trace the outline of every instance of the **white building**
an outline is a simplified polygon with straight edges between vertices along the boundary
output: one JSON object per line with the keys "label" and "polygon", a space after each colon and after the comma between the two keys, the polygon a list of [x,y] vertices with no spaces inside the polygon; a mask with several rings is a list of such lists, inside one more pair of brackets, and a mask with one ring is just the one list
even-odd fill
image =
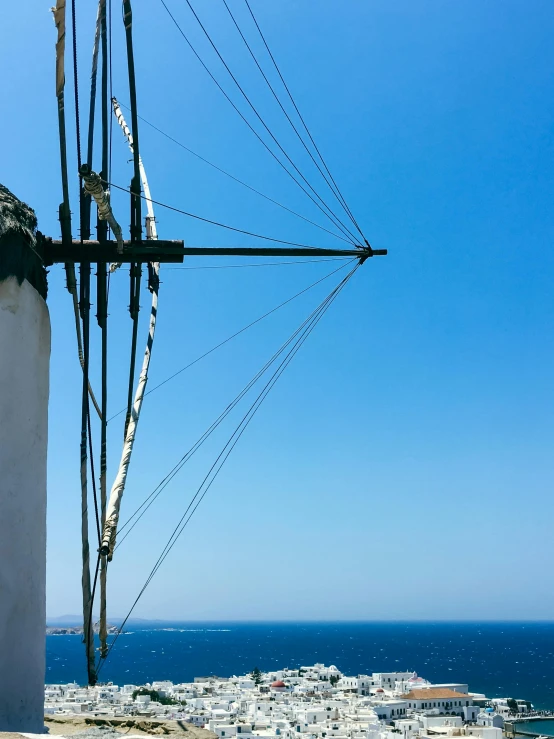
{"label": "white building", "polygon": [[471,697],[467,694],[460,693],[449,688],[425,688],[410,691],[402,696],[408,703],[408,708],[416,711],[436,709],[437,713],[441,714],[448,713],[463,714],[463,707],[472,705],[473,701]]}
{"label": "white building", "polygon": [[[50,685],[45,688],[45,712],[69,714],[82,712],[109,717],[134,715],[160,719],[178,719],[210,730],[220,739],[252,739],[259,737],[270,739],[359,739],[424,739],[428,736],[460,737],[465,736],[480,739],[502,739],[497,720],[486,718],[476,725],[471,725],[484,711],[474,704],[467,685],[456,683],[434,685],[412,673],[402,672],[344,675],[334,667],[318,664],[295,670],[284,669],[262,674],[259,686],[248,674],[230,678],[202,677],[188,683],[154,682],[145,686],[128,685],[121,687],[110,685],[82,688],[76,685]],[[172,705],[162,705],[147,694],[131,697],[142,687],[173,699]]]}
{"label": "white building", "polygon": [[493,708],[489,708],[483,712],[479,713],[476,719],[477,725],[492,727],[503,729],[504,727],[504,717],[500,714],[496,712]]}

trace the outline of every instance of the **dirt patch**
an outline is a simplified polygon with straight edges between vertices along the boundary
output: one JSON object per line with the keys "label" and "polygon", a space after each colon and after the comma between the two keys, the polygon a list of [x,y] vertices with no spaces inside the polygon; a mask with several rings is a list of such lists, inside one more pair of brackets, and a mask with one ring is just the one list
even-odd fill
{"label": "dirt patch", "polygon": [[[182,737],[188,739],[213,739],[217,736],[210,731],[196,727],[183,721],[146,719],[138,717],[119,718],[88,716],[59,716],[47,715],[45,719],[45,724],[51,735],[71,735],[82,734],[84,739],[103,739],[112,739],[114,733],[121,734],[169,736]],[[103,731],[94,732],[94,736],[88,737],[89,729],[103,728]]]}

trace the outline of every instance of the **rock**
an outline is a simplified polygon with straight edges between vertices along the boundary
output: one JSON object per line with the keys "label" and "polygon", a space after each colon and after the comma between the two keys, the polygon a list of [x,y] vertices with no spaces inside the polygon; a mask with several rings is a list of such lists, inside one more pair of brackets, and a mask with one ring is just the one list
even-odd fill
{"label": "rock", "polygon": [[143,736],[172,736],[176,739],[216,739],[216,735],[210,731],[196,727],[183,721],[169,720],[144,719],[139,717],[114,718],[107,716],[83,716],[46,715],[45,724],[51,735],[79,737],[79,739],[119,739],[122,733],[129,737],[134,735]]}

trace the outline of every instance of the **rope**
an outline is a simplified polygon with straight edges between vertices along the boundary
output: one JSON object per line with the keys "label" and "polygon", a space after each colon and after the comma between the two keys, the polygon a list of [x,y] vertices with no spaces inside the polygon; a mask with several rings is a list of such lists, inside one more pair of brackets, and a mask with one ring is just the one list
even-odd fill
{"label": "rope", "polygon": [[[205,158],[192,150],[141,116],[139,116],[139,119],[154,130],[186,151],[198,159],[256,194],[306,222],[331,235],[347,243],[352,243],[351,241],[309,219],[256,189]],[[124,103],[119,103],[119,105],[129,109]]]}
{"label": "rope", "polygon": [[[109,20],[108,33],[108,45],[109,49],[108,53],[109,67],[109,98],[113,98],[113,78],[112,55],[112,0],[108,0],[108,16]],[[112,167],[112,154],[113,132],[113,120],[111,116],[109,118],[109,156],[108,175],[108,179],[111,179]]]}
{"label": "rope", "polygon": [[92,434],[90,414],[87,409],[88,444],[89,448],[89,453],[91,472],[91,481],[93,489],[93,498],[95,514],[95,521],[99,547],[100,545],[101,537],[100,516],[97,493],[96,484],[92,438]]}
{"label": "rope", "polygon": [[270,129],[251,101],[225,61],[214,42],[199,18],[190,1],[186,0],[187,4],[201,28],[204,34],[239,90],[256,116],[277,146],[282,153],[308,187],[336,221],[341,230],[346,231],[355,241],[355,237],[349,229],[320,196],[300,170],[279,142]]}
{"label": "rope", "polygon": [[98,6],[93,47],[90,96],[89,113],[88,139],[87,150],[87,163],[92,169],[92,164],[94,137],[95,104],[96,100],[97,74],[98,55],[99,47],[101,24],[102,5],[105,0],[100,0]]}
{"label": "rope", "polygon": [[[353,261],[350,259],[347,263],[336,269],[281,303],[250,323],[234,333],[170,376],[149,390],[145,395],[145,397],[149,395],[218,349],[253,326],[260,322],[270,315],[310,290],[341,270]],[[107,420],[110,422],[126,410],[124,408]]]}
{"label": "rope", "polygon": [[[205,477],[174,530],[151,572],[121,625],[108,650],[108,657],[130,616],[146,589],[186,527],[221,470],[223,466],[257,411],[269,393],[329,307],[360,265],[358,263],[316,310],[314,315],[298,340],[275,372],[242,419]],[[199,495],[199,498],[187,519],[188,512]],[[218,464],[219,465],[208,484],[207,481]],[[99,663],[98,672],[104,665]]]}
{"label": "rope", "polygon": [[[107,499],[107,392],[108,386],[107,363],[108,351],[107,334],[108,294],[106,270],[108,265],[104,262],[98,264],[97,282],[98,304],[98,322],[101,328],[101,371],[102,405],[100,468],[101,530],[105,521]],[[110,49],[108,53],[107,13],[106,0],[99,0],[102,8],[101,27],[102,71],[102,164],[101,177],[109,178],[111,163],[111,125],[112,121],[109,111],[108,73],[111,82],[111,17],[110,21]],[[100,611],[99,634],[101,656],[105,656],[107,652],[107,557],[100,556]],[[108,235],[108,222],[98,220],[98,238],[100,243],[104,243]],[[109,5],[111,14],[111,0]]]}
{"label": "rope", "polygon": [[263,33],[254,15],[248,0],[244,0],[267,51],[300,120],[304,128],[335,188],[341,199],[342,204],[361,236],[365,239],[362,232],[347,203],[332,175],[306,123],[298,108],[296,103],[288,87],[277,63],[271,51]]}
{"label": "rope", "polygon": [[[120,534],[144,508],[142,512],[131,528],[121,540],[119,547],[144,514],[173,478],[197,451],[246,394],[294,339],[321,306],[321,303],[301,325],[254,376],[238,395],[231,402],[220,415],[178,462],[170,472],[134,512],[120,529]],[[353,259],[347,264],[331,273],[328,277],[352,263]]]}
{"label": "rope", "polygon": [[349,235],[317,201],[308,191],[272,150],[250,123],[222,87],[200,56],[167,6],[164,0],[160,0],[171,19],[186,42],[202,66],[232,107],[255,136],[279,165],[316,206],[333,224],[333,225],[341,230],[348,240],[355,243]]}
{"label": "rope", "polygon": [[80,169],[82,163],[81,158],[80,118],[79,109],[78,73],[77,52],[76,12],[76,0],[72,0],[72,31],[73,53],[73,65],[74,87],[75,109],[76,136],[78,168]]}
{"label": "rope", "polygon": [[[92,167],[94,136],[95,107],[96,99],[97,75],[98,54],[100,34],[100,25],[102,0],[100,0],[98,7],[95,28],[95,33],[93,47],[89,107],[88,137],[86,162],[87,161],[89,167]],[[91,195],[85,192],[83,208],[83,222],[82,229],[86,237],[90,237],[91,201]]]}
{"label": "rope", "polygon": [[[89,305],[90,265],[81,263],[81,294],[80,307],[83,324],[83,380],[82,403],[81,446],[81,476],[82,536],[82,558],[83,562],[82,583],[84,630],[87,659],[88,681],[90,685],[96,684],[94,645],[89,624],[90,608],[92,602],[90,576],[90,560],[88,534],[88,514],[87,457],[87,438],[89,409],[88,398],[89,338]],[[82,166],[81,153],[78,81],[77,48],[76,15],[76,0],[72,0],[73,62],[77,156],[79,172]],[[81,179],[79,179],[80,223],[80,237],[82,242],[87,234],[82,231],[85,224],[84,196]]]}
{"label": "rope", "polygon": [[[102,406],[101,439],[100,464],[100,484],[101,518],[100,527],[102,531],[105,521],[107,498],[107,364],[107,319],[108,299],[106,287],[106,266],[104,262],[98,267],[103,271],[98,276],[99,291],[104,293],[103,303],[105,307],[101,329],[101,366]],[[107,563],[105,557],[101,557],[100,584],[100,623],[99,628],[100,648],[102,656],[107,653]],[[101,544],[101,533],[99,539],[99,547]],[[99,293],[99,298],[103,297]]]}
{"label": "rope", "polygon": [[[81,331],[78,300],[76,284],[68,290],[72,298],[75,325],[77,342],[78,356],[80,365],[83,372],[84,372],[84,362]],[[87,381],[89,395],[95,409],[100,419],[102,419],[102,411],[97,401],[91,385],[90,380]],[[73,263],[71,265],[73,268],[73,276],[75,275]]]}
{"label": "rope", "polygon": [[220,265],[209,265],[190,267],[167,267],[165,271],[202,270],[225,269],[248,268],[279,266],[286,266],[302,264],[311,264],[321,262],[340,261],[348,258],[346,257],[331,257],[329,258],[275,262],[262,262],[242,264]]}
{"label": "rope", "polygon": [[[100,479],[101,517],[101,531],[103,528],[106,514],[107,494],[106,480],[107,476],[107,326],[105,322],[101,329],[102,381],[102,405],[103,415],[101,429]],[[99,628],[100,648],[102,656],[107,653],[107,565],[106,558],[101,556],[100,583],[100,623]],[[104,270],[103,280],[105,285],[106,276]],[[101,544],[101,533],[99,539],[99,547]],[[107,310],[107,295],[105,304]]]}
{"label": "rope", "polygon": [[90,297],[89,293],[90,277],[90,264],[82,263],[80,268],[81,274],[81,298],[80,305],[83,324],[83,356],[84,360],[83,377],[82,402],[80,465],[81,489],[81,509],[82,513],[81,522],[82,552],[82,588],[84,628],[83,632],[86,637],[85,644],[87,663],[88,683],[93,686],[96,682],[94,644],[91,634],[89,620],[92,603],[90,572],[90,551],[89,546],[87,460],[87,440],[89,424],[88,385],[89,357],[89,315]]}
{"label": "rope", "polygon": [[[201,221],[239,233],[252,236],[264,240],[280,243],[284,245],[297,246],[303,248],[310,249],[319,248],[317,246],[288,241],[262,235],[234,227],[209,219],[194,214],[163,203],[154,199],[148,198],[150,202],[164,208]],[[106,183],[115,188],[124,192],[131,192],[129,190],[110,182]],[[139,195],[143,199],[148,199],[143,195]]]}
{"label": "rope", "polygon": [[124,444],[127,438],[127,434],[133,411],[133,393],[138,337],[138,308],[133,307],[138,303],[139,295],[141,272],[141,268],[137,266],[137,263],[132,263],[130,269],[130,309],[133,322],[131,342],[131,355],[129,373],[128,388],[127,409],[124,427]]}
{"label": "rope", "polygon": [[133,178],[134,184],[131,185],[132,205],[134,220],[131,225],[131,240],[135,242],[140,241],[142,224],[141,223],[140,176],[140,160],[139,139],[134,61],[132,30],[132,13],[131,0],[123,0],[123,17],[125,29],[128,72],[130,104],[131,112],[131,125],[133,137],[133,156],[134,174]]}
{"label": "rope", "polygon": [[93,615],[93,611],[94,601],[98,578],[99,570],[101,562],[101,558],[99,554],[98,556],[95,568],[95,573],[93,582],[88,621],[87,639],[87,643],[94,642]]}
{"label": "rope", "polygon": [[[305,150],[323,178],[339,204],[345,211],[348,217],[352,218],[351,214],[345,204],[340,197],[315,158],[287,112],[265,73],[235,18],[226,0],[222,0],[224,5],[234,24],[249,53],[279,106]],[[354,225],[357,226],[354,220]],[[361,231],[360,234],[363,238]]]}
{"label": "rope", "polygon": [[[141,239],[142,222],[141,217],[141,201],[140,160],[138,126],[136,90],[132,30],[132,13],[131,0],[123,0],[123,18],[125,29],[131,117],[133,138],[133,156],[134,172],[129,191],[131,195],[131,240],[133,244],[139,243]],[[131,346],[131,355],[128,388],[128,403],[124,437],[126,437],[133,409],[133,392],[138,334],[138,319],[140,307],[140,292],[142,268],[140,263],[133,262],[130,268],[130,302],[129,309],[133,324]]]}

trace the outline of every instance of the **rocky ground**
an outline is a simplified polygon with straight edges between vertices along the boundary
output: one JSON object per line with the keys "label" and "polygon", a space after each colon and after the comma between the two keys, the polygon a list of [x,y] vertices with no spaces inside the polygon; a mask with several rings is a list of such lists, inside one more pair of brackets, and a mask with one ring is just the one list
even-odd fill
{"label": "rocky ground", "polygon": [[54,716],[50,715],[45,717],[45,725],[50,735],[63,736],[71,736],[75,739],[119,739],[121,734],[136,736],[164,735],[175,737],[175,739],[213,739],[216,735],[207,730],[198,728],[181,721],[166,721],[136,717],[122,718],[106,718],[90,716]]}
{"label": "rocky ground", "polygon": [[141,739],[146,736],[167,736],[176,739],[216,739],[216,735],[209,731],[195,727],[190,724],[178,721],[168,721],[144,719],[137,717],[114,719],[96,717],[64,716],[45,716],[45,730],[47,734],[24,734],[9,732],[0,732],[0,739],[42,739],[49,734],[58,737],[71,737],[71,739],[121,739],[121,735],[125,735],[127,739]]}

